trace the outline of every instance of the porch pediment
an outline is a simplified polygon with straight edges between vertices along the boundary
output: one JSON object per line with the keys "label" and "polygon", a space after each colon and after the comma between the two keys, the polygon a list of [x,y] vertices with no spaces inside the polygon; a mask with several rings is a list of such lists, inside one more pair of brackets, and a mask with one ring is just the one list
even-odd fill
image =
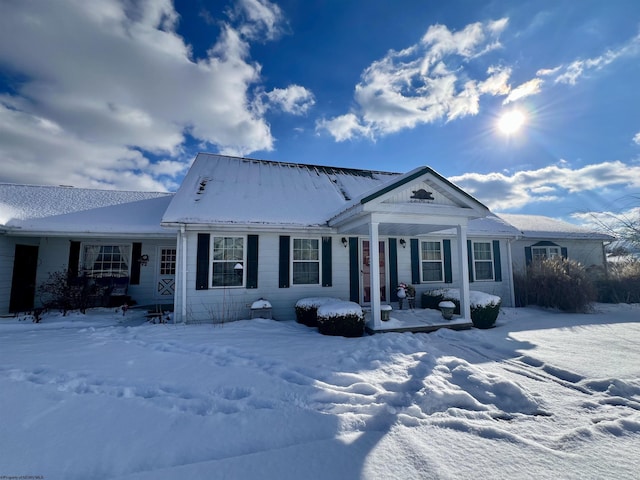
{"label": "porch pediment", "polygon": [[340,233],[365,234],[368,230],[368,224],[374,222],[380,224],[380,235],[420,235],[459,225],[466,225],[470,219],[485,217],[490,213],[487,207],[428,167],[420,167],[354,200],[348,208],[329,219],[329,226],[336,228]]}

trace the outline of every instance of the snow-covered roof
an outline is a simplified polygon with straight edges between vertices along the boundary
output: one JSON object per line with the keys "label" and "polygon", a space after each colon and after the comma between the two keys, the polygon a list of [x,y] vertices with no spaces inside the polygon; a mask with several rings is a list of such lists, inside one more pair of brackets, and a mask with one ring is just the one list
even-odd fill
{"label": "snow-covered roof", "polygon": [[169,193],[102,190],[56,186],[21,185],[0,183],[0,229],[23,234],[123,234],[127,235],[138,234],[164,235],[169,236],[176,234],[160,226],[160,221],[173,195]]}
{"label": "snow-covered roof", "polygon": [[[488,216],[470,220],[467,229],[467,235],[473,237],[514,238],[520,236],[522,232],[501,218],[493,214],[489,214]],[[452,228],[436,232],[439,235],[456,235],[456,230]]]}
{"label": "snow-covered roof", "polygon": [[583,239],[600,240],[604,241],[615,239],[612,236],[594,231],[584,227],[545,216],[535,215],[513,214],[498,214],[501,218],[515,227],[527,238],[546,239]]}
{"label": "snow-covered roof", "polygon": [[184,223],[215,224],[250,224],[308,226],[323,226],[335,212],[339,211],[363,194],[383,185],[389,180],[401,176],[396,173],[259,160],[199,153],[164,216],[162,221],[167,224]]}

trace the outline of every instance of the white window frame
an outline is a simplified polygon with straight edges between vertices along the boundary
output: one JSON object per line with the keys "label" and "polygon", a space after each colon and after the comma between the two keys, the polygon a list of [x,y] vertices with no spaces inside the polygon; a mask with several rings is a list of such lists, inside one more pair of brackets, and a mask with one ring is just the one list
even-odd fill
{"label": "white window frame", "polygon": [[[495,281],[494,257],[493,252],[493,246],[491,241],[472,241],[472,253],[473,275],[474,281],[479,282],[487,281],[488,282]],[[489,263],[491,270],[491,278],[477,278],[477,263]],[[484,258],[482,259],[476,259],[476,250],[475,246],[480,244],[489,245],[489,259]]]}
{"label": "white window frame", "polygon": [[[444,273],[444,253],[443,244],[442,240],[420,240],[420,275],[422,283],[443,283],[445,278]],[[440,263],[440,280],[429,280],[424,278],[424,263]],[[423,256],[424,251],[422,245],[426,243],[431,243],[439,245],[440,260],[428,259],[424,259]]]}
{"label": "white window frame", "polygon": [[[89,278],[130,277],[132,258],[132,244],[128,243],[94,243],[88,242],[82,244],[81,254],[82,258],[82,263],[81,270],[82,274]],[[118,247],[122,249],[126,249],[126,253],[119,252],[119,254],[127,260],[119,263],[126,264],[126,270],[122,269],[117,272],[117,273],[112,270],[108,273],[104,270],[96,270],[93,268],[98,260],[98,256],[106,254],[102,249],[106,247]],[[91,262],[92,264],[90,268],[87,264],[88,248],[98,248],[101,250],[93,255],[97,257]],[[98,274],[94,272],[104,272]]]}
{"label": "white window frame", "polygon": [[[246,284],[246,267],[247,245],[247,238],[243,235],[221,234],[211,234],[210,246],[209,279],[210,288],[214,289],[235,288],[244,288]],[[226,264],[233,264],[234,272],[240,269],[235,269],[235,266],[240,265],[242,271],[241,275],[242,279],[240,284],[219,285],[215,285],[214,264]],[[216,239],[242,239],[242,258],[220,259],[216,259]],[[221,275],[228,275],[228,273],[224,273]]]}
{"label": "white window frame", "polygon": [[[318,237],[291,237],[290,266],[291,285],[299,287],[312,286],[316,286],[321,285],[322,279],[322,240]],[[316,263],[318,267],[318,279],[317,283],[295,283],[294,266],[297,263]],[[317,259],[296,259],[295,256],[296,250],[295,246],[297,241],[313,241],[317,243]]]}
{"label": "white window frame", "polygon": [[[562,255],[561,247],[557,246],[532,246],[531,248],[532,260],[535,261],[552,258],[561,257]],[[542,254],[539,253],[542,252]]]}
{"label": "white window frame", "polygon": [[[158,258],[157,265],[158,263],[158,276],[175,276],[176,269],[177,263],[177,248],[172,246],[159,246],[157,254]],[[164,251],[173,250],[173,259],[166,260]],[[169,272],[165,270],[168,266]]]}

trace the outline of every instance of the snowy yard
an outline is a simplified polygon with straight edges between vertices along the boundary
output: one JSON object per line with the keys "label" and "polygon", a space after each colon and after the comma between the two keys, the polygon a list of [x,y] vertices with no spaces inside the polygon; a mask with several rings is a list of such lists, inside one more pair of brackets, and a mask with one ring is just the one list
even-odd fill
{"label": "snowy yard", "polygon": [[145,323],[136,311],[123,317],[110,311],[92,311],[88,316],[46,316],[40,325],[14,319],[0,319],[0,476],[41,476],[47,480],[122,478],[133,479],[501,479],[631,479],[640,476],[640,305],[597,305],[593,314],[571,315],[532,309],[502,309],[496,328],[490,330],[440,331],[430,334],[390,333],[351,339],[324,336],[301,324],[260,319],[217,326],[154,325]]}

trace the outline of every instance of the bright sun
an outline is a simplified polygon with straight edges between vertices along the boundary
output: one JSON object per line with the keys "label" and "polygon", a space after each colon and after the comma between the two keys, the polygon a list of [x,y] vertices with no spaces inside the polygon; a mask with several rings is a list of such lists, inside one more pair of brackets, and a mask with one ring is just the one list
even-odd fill
{"label": "bright sun", "polygon": [[498,121],[497,125],[499,130],[504,134],[508,135],[516,133],[522,126],[525,122],[526,119],[524,114],[518,110],[513,110],[503,114]]}

